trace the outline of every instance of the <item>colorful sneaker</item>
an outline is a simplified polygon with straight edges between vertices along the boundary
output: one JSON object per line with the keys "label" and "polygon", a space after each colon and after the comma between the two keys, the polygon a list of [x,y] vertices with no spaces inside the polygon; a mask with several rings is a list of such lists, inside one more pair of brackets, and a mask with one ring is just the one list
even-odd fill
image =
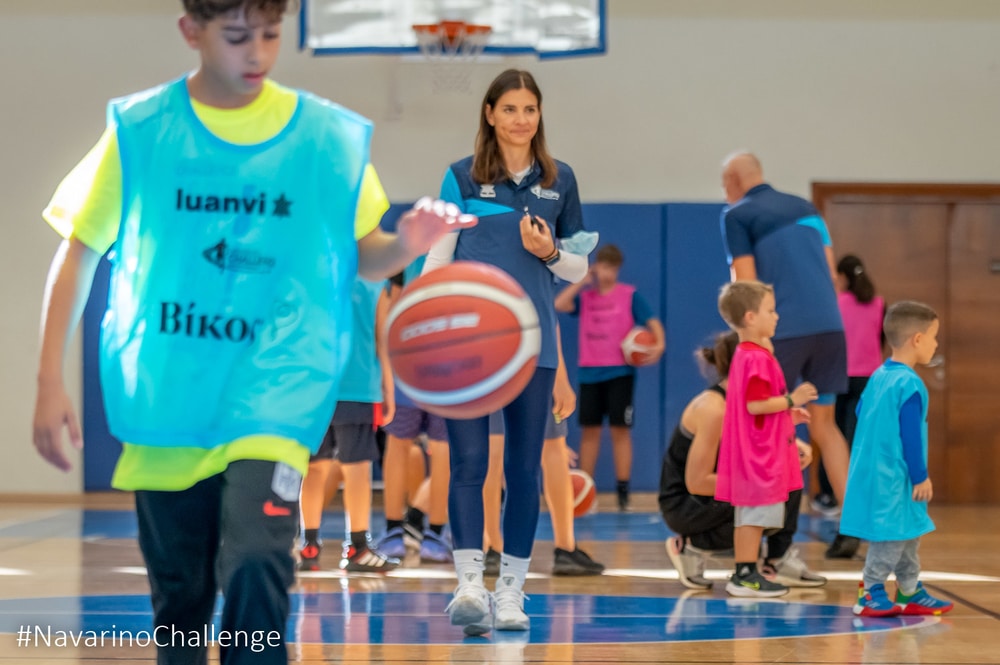
{"label": "colorful sneaker", "polygon": [[895,604],[902,615],[940,615],[952,610],[954,606],[952,602],[939,599],[932,596],[927,592],[922,583],[918,581],[916,591],[911,595],[907,596],[897,589]]}
{"label": "colorful sneaker", "polygon": [[369,541],[365,547],[357,548],[351,543],[345,543],[342,560],[339,567],[347,572],[384,573],[393,570],[400,565],[400,559],[388,557],[375,549],[373,544]]}
{"label": "colorful sneaker", "polygon": [[853,558],[860,546],[860,539],[855,537],[845,536],[838,533],[835,538],[826,551],[825,556],[831,559],[849,559]]}
{"label": "colorful sneaker", "polygon": [[462,626],[464,634],[470,636],[478,636],[489,632],[493,626],[493,605],[491,596],[482,584],[468,583],[457,586],[452,599],[445,610],[448,614],[452,625]]}
{"label": "colorful sneaker", "polygon": [[577,547],[573,552],[559,548],[555,549],[554,561],[552,574],[559,576],[577,576],[600,575],[606,566],[595,561],[585,552]]}
{"label": "colorful sneaker", "polygon": [[299,552],[299,557],[298,570],[303,571],[316,571],[320,570],[319,559],[322,547],[320,543],[307,542]]}
{"label": "colorful sneaker", "polygon": [[826,578],[811,572],[801,558],[797,547],[791,547],[782,558],[774,562],[765,562],[762,571],[763,575],[776,583],[789,587],[796,587],[803,588],[824,586],[827,582]]}
{"label": "colorful sneaker", "polygon": [[491,548],[486,553],[484,557],[484,575],[494,577],[499,575],[502,557],[501,553]]}
{"label": "colorful sneaker", "polygon": [[407,551],[403,527],[395,527],[385,532],[376,544],[376,549],[383,554],[388,557],[403,559],[406,555]]}
{"label": "colorful sneaker", "polygon": [[889,598],[883,584],[876,584],[868,589],[864,589],[864,582],[859,583],[858,599],[853,608],[853,613],[858,616],[875,617],[890,617],[900,614],[900,608],[894,603]]}
{"label": "colorful sneaker", "polygon": [[452,547],[447,537],[442,534],[440,535],[429,529],[423,532],[423,538],[420,547],[420,559],[422,562],[435,563],[452,563],[454,560],[452,552]]}
{"label": "colorful sneaker", "polygon": [[494,621],[494,628],[499,631],[528,631],[530,626],[530,620],[523,608],[526,597],[521,588],[515,586],[515,580],[513,576],[507,575],[498,579],[494,597],[496,605],[496,613]]}
{"label": "colorful sneaker", "polygon": [[748,575],[741,576],[733,574],[726,586],[726,592],[733,596],[748,598],[769,598],[781,596],[788,593],[788,588],[780,584],[771,581],[762,576],[759,571],[755,570]]}
{"label": "colorful sneaker", "polygon": [[703,552],[685,543],[683,536],[676,536],[667,539],[665,546],[668,556],[678,573],[680,582],[686,587],[690,589],[706,590],[712,588],[713,582],[704,577],[708,556]]}

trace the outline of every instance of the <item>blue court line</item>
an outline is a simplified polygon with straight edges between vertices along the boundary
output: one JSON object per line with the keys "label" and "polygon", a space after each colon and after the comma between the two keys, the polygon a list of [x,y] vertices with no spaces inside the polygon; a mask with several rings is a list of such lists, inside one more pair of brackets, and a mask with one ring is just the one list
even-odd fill
{"label": "blue court line", "polygon": [[[134,511],[118,510],[90,510],[78,511],[74,509],[43,518],[23,522],[0,528],[0,538],[34,538],[133,539],[137,537],[137,521]],[[613,542],[659,542],[673,534],[665,525],[659,513],[630,512],[626,513],[608,512],[579,517],[575,522],[575,535],[579,541]],[[821,541],[829,542],[836,533],[837,521],[804,514],[799,518],[799,529],[794,539],[799,542]],[[346,522],[342,512],[325,512],[320,534],[324,539],[333,541],[344,537]],[[536,536],[538,540],[553,541],[552,525],[547,512],[540,515]],[[372,518],[375,534],[381,533],[384,517],[380,511],[373,511]]]}
{"label": "blue court line", "polygon": [[[532,620],[530,632],[497,634],[494,641],[539,644],[571,643],[575,644],[665,642],[802,637],[890,630],[928,624],[928,617],[899,617],[876,619],[855,617],[849,607],[768,600],[703,597],[648,597],[560,594],[532,594],[525,607]],[[347,587],[340,592],[292,593],[290,617],[285,631],[288,641],[306,644],[445,644],[485,642],[485,638],[465,638],[442,611],[452,594],[417,592],[353,592]],[[127,631],[133,635],[153,629],[149,597],[144,595],[106,595],[79,597],[0,600],[0,632],[15,632],[23,625],[49,627],[51,631]]]}

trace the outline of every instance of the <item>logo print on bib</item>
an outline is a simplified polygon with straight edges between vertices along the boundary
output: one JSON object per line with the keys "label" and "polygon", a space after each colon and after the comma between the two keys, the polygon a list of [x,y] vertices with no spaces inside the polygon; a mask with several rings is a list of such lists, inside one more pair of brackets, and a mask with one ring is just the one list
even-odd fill
{"label": "logo print on bib", "polygon": [[266,256],[254,250],[234,248],[223,238],[216,244],[202,251],[202,255],[208,262],[217,267],[221,271],[228,271],[244,273],[269,273],[274,268],[276,261],[274,257]]}

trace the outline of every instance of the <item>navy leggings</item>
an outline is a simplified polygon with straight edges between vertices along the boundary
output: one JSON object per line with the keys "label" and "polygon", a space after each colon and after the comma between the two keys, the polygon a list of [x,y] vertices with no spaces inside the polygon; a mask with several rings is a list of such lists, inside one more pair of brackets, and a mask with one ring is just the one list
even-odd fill
{"label": "navy leggings", "polygon": [[[504,551],[513,556],[527,559],[531,555],[540,507],[540,464],[546,424],[551,405],[555,368],[538,368],[527,386],[513,402],[503,409],[506,437],[504,456],[506,495],[503,521]],[[451,467],[449,498],[449,516],[455,549],[481,549],[484,528],[483,485],[488,470],[489,450],[489,416],[468,420],[447,420]]]}

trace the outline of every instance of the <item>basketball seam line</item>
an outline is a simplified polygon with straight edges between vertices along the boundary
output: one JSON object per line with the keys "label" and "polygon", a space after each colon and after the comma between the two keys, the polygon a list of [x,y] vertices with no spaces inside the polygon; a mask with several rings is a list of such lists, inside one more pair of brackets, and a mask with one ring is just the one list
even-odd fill
{"label": "basketball seam line", "polygon": [[[454,340],[442,340],[438,342],[408,347],[404,350],[398,349],[394,352],[390,352],[390,357],[396,357],[405,356],[411,353],[439,350],[451,346],[455,344]],[[526,331],[534,330],[538,326],[533,326],[529,328],[517,327],[519,328],[507,328],[486,332],[482,332],[474,339],[479,340],[483,340],[501,336],[514,332],[522,333]]]}

